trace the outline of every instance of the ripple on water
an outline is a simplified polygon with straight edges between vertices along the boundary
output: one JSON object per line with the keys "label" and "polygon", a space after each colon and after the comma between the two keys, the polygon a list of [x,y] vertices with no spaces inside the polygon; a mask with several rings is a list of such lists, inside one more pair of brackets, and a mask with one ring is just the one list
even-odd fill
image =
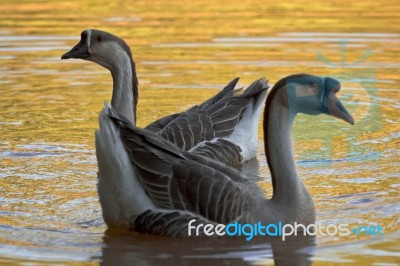
{"label": "ripple on water", "polygon": [[74,36],[48,36],[26,35],[19,35],[21,36],[13,35],[0,35],[0,52],[23,52],[42,51],[63,50],[67,50],[72,47],[66,45],[65,41],[74,40],[78,40],[78,38]]}
{"label": "ripple on water", "polygon": [[279,44],[269,43],[243,43],[239,42],[219,43],[214,42],[210,43],[174,43],[156,44],[152,45],[152,47],[156,47],[175,48],[191,48],[210,47],[277,47],[278,45]]}
{"label": "ripple on water", "polygon": [[362,199],[357,199],[348,201],[349,204],[356,205],[361,204],[365,204],[378,201],[378,199],[374,198],[360,198]]}
{"label": "ripple on water", "polygon": [[[330,165],[334,163],[349,162],[371,161],[375,161],[380,159],[381,153],[377,152],[370,152],[366,154],[356,153],[352,154],[348,154],[348,157],[339,158],[335,159],[327,159],[305,160],[301,160],[297,161],[298,164],[304,167],[314,167],[324,165]],[[352,170],[349,168],[344,171],[342,171],[339,169],[333,169],[333,171],[338,171],[343,174],[351,174]],[[315,171],[323,171],[319,173],[322,173],[329,174],[329,175],[334,173],[332,172],[326,172],[327,169],[320,169]]]}
{"label": "ripple on water", "polygon": [[59,153],[55,153],[37,152],[17,152],[5,151],[7,152],[2,152],[0,153],[0,157],[41,157],[58,156],[63,156],[64,154]]}
{"label": "ripple on water", "polygon": [[336,43],[341,40],[345,40],[347,44],[347,47],[366,47],[365,43],[400,43],[400,35],[388,33],[387,34],[379,33],[336,33],[302,32],[289,32],[287,33],[281,33],[276,36],[254,37],[243,36],[239,37],[223,37],[213,38],[211,43],[167,43],[152,45],[158,47],[181,47],[183,48],[210,47],[220,46],[225,47],[260,47],[281,45],[285,43],[313,43],[317,42],[324,43],[328,43],[327,47],[330,47],[334,45],[329,43]]}
{"label": "ripple on water", "polygon": [[23,122],[19,121],[11,121],[9,122],[0,122],[0,125],[7,125],[14,126],[18,126],[23,124]]}
{"label": "ripple on water", "polygon": [[356,184],[371,183],[375,182],[378,180],[375,178],[353,178],[349,179],[338,179],[337,182],[346,183],[352,183]]}
{"label": "ripple on water", "polygon": [[290,33],[284,33],[278,34],[279,37],[274,36],[258,37],[220,37],[212,39],[215,42],[248,42],[252,43],[261,42],[269,42],[288,43],[293,42],[297,43],[306,42],[304,43],[313,42],[311,43],[320,42],[333,42],[337,43],[341,39],[345,38],[346,42],[353,43],[373,43],[377,42],[382,43],[400,43],[400,34],[387,34],[375,33],[361,34],[353,33],[355,34],[337,33],[311,33],[292,32]]}
{"label": "ripple on water", "polygon": [[94,256],[99,255],[99,246],[98,242],[101,238],[101,234],[97,233],[82,232],[74,230],[54,230],[46,228],[11,227],[1,226],[0,230],[4,234],[6,234],[9,241],[16,241],[19,243],[23,242],[26,245],[14,245],[2,244],[0,247],[0,256],[7,257],[11,254],[15,257],[20,258],[37,260],[66,261],[88,261]]}
{"label": "ripple on water", "polygon": [[88,149],[88,146],[84,144],[66,143],[43,143],[40,142],[36,143],[32,143],[28,144],[18,145],[19,148],[30,150],[34,150],[55,151],[62,151],[70,153],[90,153],[95,152],[91,149]]}
{"label": "ripple on water", "polygon": [[[284,67],[293,67],[293,68],[301,66],[331,68],[327,64],[316,61],[303,61],[273,60],[215,60],[195,60],[191,61],[183,60],[179,61],[175,60],[167,61],[168,60],[158,61],[142,61],[141,64],[144,65],[236,65],[262,67],[275,67],[279,66]],[[370,62],[364,62],[362,66],[363,67],[355,66],[352,68],[374,68],[372,69],[381,68],[393,68],[395,69],[400,68],[400,63],[392,63]]]}
{"label": "ripple on water", "polygon": [[116,22],[138,22],[143,20],[139,17],[126,17],[118,16],[116,17],[111,17],[103,18],[102,20],[105,22],[115,23]]}

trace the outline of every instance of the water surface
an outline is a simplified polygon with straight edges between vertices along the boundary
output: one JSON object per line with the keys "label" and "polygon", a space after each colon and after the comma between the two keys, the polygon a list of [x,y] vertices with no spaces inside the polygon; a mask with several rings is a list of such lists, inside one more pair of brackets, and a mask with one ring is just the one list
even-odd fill
{"label": "water surface", "polygon": [[[313,261],[313,265],[335,265],[342,262],[351,265],[398,265],[400,256],[399,223],[399,157],[400,61],[399,6],[396,1],[365,1],[351,6],[345,1],[306,3],[300,0],[289,3],[261,4],[257,1],[238,1],[228,4],[212,4],[207,1],[192,3],[185,1],[133,1],[61,1],[5,1],[0,3],[0,132],[0,264],[46,265],[51,264],[85,265],[152,264],[176,265],[182,263],[197,265],[244,264],[271,265],[275,262],[290,264]],[[334,76],[342,81],[341,99],[355,118],[357,124],[352,127],[331,117],[323,116],[313,117],[299,116],[294,127],[295,154],[299,173],[313,197],[317,212],[317,221],[324,224],[379,225],[384,228],[384,237],[363,236],[299,238],[286,242],[271,239],[246,242],[241,240],[182,240],[107,231],[102,218],[96,190],[97,170],[94,147],[94,131],[97,127],[97,117],[104,100],[110,100],[112,83],[110,73],[95,64],[76,60],[60,61],[60,57],[79,40],[80,32],[87,28],[97,28],[109,31],[124,38],[132,48],[140,81],[139,126],[144,126],[162,116],[182,110],[209,97],[235,77],[240,76],[241,87],[264,75],[273,83],[286,75],[302,72]],[[261,144],[258,157],[243,170],[257,180],[267,196],[272,194],[272,188]]]}

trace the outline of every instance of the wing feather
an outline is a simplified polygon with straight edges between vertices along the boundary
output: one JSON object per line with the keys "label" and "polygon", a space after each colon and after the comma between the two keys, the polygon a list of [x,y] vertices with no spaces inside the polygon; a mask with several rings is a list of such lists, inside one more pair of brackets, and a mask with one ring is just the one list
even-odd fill
{"label": "wing feather", "polygon": [[[191,225],[196,226],[200,224],[200,223],[204,224],[208,223],[216,225],[217,224],[202,217],[197,216],[192,213],[181,211],[171,210],[162,210],[159,209],[155,210],[149,210],[139,215],[133,217],[130,226],[130,230],[142,233],[171,236],[176,237],[185,237],[189,236],[188,231],[188,225],[191,220],[196,219]],[[200,232],[202,236],[204,232]]]}
{"label": "wing feather", "polygon": [[268,89],[268,85],[264,78],[256,81],[245,90],[242,94],[238,95],[234,94],[234,88],[238,80],[236,79],[229,84],[219,93],[199,106],[194,107],[185,112],[179,114],[161,129],[157,133],[162,137],[172,142],[184,150],[189,150],[203,141],[209,141],[215,138],[227,137],[232,134],[235,128],[240,122],[249,104],[253,104],[254,100],[263,92]]}
{"label": "wing feather", "polygon": [[[242,193],[246,193],[246,188],[242,185],[247,181],[237,171],[213,160],[180,150],[172,144],[162,139],[156,137],[154,133],[136,128],[123,123],[118,123],[121,133],[122,140],[127,151],[135,168],[138,177],[147,193],[157,207],[173,210],[187,210],[202,216],[216,222],[228,222],[236,218],[227,214],[231,213],[226,208],[236,210],[232,213],[237,213],[237,208],[242,209],[247,199],[240,202],[237,201]],[[226,215],[219,215],[222,211]],[[224,197],[223,201],[220,197]]]}

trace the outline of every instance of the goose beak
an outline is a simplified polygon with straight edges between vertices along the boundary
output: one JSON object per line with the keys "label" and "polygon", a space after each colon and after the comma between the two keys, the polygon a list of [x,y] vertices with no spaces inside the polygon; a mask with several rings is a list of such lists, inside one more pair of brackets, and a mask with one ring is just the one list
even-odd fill
{"label": "goose beak", "polygon": [[354,120],[350,113],[346,109],[337,97],[336,94],[340,91],[341,85],[339,81],[330,77],[325,77],[327,78],[323,78],[324,96],[323,95],[322,110],[323,112],[345,121],[354,126]]}
{"label": "goose beak", "polygon": [[347,122],[352,125],[354,125],[354,120],[350,113],[347,111],[334,92],[331,92],[328,99],[328,109],[330,114],[335,117],[343,120]]}
{"label": "goose beak", "polygon": [[78,44],[74,46],[71,50],[63,55],[62,55],[61,59],[68,59],[72,58],[79,59],[85,59],[90,56],[90,53],[88,48],[86,42],[85,42],[81,40]]}

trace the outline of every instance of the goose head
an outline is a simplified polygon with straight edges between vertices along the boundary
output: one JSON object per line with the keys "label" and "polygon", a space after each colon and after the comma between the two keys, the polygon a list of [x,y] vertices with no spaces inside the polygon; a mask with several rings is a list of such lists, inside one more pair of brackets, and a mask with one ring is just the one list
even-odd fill
{"label": "goose head", "polygon": [[89,29],[82,32],[80,41],[69,51],[62,56],[61,59],[80,59],[90,61],[98,64],[108,69],[112,72],[114,72],[122,62],[130,61],[133,66],[132,55],[130,49],[126,43],[118,37],[110,33],[104,31],[93,29]]}
{"label": "goose head", "polygon": [[69,51],[62,56],[61,59],[69,59],[71,58],[87,60],[98,64],[106,68],[110,71],[113,78],[113,91],[111,103],[118,113],[122,115],[135,124],[136,118],[136,108],[138,100],[138,81],[136,71],[136,67],[129,47],[122,39],[110,33],[100,30],[90,29],[82,31],[80,41]]}
{"label": "goose head", "polygon": [[354,120],[353,118],[340,101],[337,96],[341,86],[339,81],[330,77],[322,77],[310,75],[297,75],[285,79],[287,96],[288,102],[287,102],[291,115],[294,116],[298,113],[302,113],[312,115],[327,114],[343,120],[354,126]]}

